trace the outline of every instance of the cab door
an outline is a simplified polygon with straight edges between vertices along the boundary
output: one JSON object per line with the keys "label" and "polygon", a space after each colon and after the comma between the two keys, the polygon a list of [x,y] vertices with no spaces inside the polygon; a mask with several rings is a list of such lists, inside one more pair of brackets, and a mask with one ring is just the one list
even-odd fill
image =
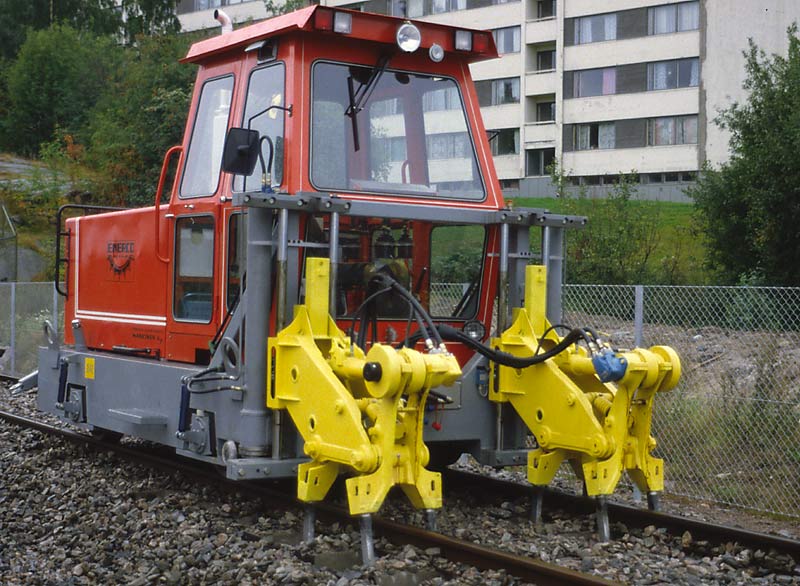
{"label": "cab door", "polygon": [[231,72],[215,76],[210,71],[209,76],[199,84],[194,101],[197,105],[178,189],[170,205],[172,254],[170,260],[171,284],[168,288],[167,359],[206,365],[210,359],[209,343],[213,338],[224,315],[222,293],[222,271],[223,259],[221,237],[224,221],[217,195],[223,190],[221,167],[222,154],[230,117],[234,88],[234,76]]}

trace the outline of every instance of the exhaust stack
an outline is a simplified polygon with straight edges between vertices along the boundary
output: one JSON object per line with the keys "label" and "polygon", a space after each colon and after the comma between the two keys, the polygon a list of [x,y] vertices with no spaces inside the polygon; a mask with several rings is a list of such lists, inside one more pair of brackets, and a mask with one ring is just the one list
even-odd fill
{"label": "exhaust stack", "polygon": [[221,34],[229,33],[233,31],[233,24],[229,16],[222,10],[216,9],[214,12],[214,18],[222,25]]}

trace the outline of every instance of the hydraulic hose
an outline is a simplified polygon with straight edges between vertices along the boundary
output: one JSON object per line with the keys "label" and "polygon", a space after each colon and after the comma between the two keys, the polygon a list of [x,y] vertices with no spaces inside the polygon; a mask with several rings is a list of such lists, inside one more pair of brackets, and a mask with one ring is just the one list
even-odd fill
{"label": "hydraulic hose", "polygon": [[528,357],[518,357],[508,353],[492,349],[458,330],[445,324],[439,324],[438,329],[443,338],[460,342],[496,363],[513,368],[524,368],[542,363],[560,353],[579,340],[588,338],[585,331],[579,328],[574,328],[552,348],[546,352]]}

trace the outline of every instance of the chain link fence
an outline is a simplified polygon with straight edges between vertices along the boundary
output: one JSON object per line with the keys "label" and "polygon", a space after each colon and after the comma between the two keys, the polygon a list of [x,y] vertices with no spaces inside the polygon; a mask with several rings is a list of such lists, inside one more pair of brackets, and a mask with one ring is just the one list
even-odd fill
{"label": "chain link fence", "polygon": [[[657,455],[665,459],[665,489],[667,493],[800,518],[800,288],[686,287],[565,285],[564,290],[564,323],[592,327],[609,335],[616,347],[670,345],[681,357],[683,375],[677,388],[656,396],[653,434],[658,442]],[[43,342],[42,323],[47,318],[60,330],[63,323],[63,304],[50,283],[0,283],[0,374],[17,377],[36,369],[36,347]],[[431,313],[445,315],[463,298],[467,285],[460,283],[440,283],[431,286]],[[565,465],[563,474],[572,474]]]}
{"label": "chain link fence", "polygon": [[665,460],[665,492],[800,518],[800,288],[569,285],[564,288],[564,322],[571,324],[592,326],[611,335],[614,344],[621,347],[671,345],[681,357],[683,375],[677,388],[657,396],[653,416],[653,434],[658,442],[657,454]]}
{"label": "chain link fence", "polygon": [[52,283],[0,283],[0,375],[18,377],[29,373],[37,368],[37,348],[44,343],[43,322],[48,319],[59,332],[63,321],[63,298],[56,293]]}

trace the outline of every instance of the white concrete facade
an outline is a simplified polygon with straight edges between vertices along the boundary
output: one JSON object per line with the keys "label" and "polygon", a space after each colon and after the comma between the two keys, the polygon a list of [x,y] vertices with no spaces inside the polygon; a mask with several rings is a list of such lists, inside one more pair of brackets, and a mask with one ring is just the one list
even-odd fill
{"label": "white concrete facade", "polygon": [[[750,38],[767,53],[786,53],[786,30],[793,21],[800,21],[800,0],[554,0],[554,16],[550,16],[551,0],[423,0],[423,19],[458,26],[488,29],[519,27],[518,50],[505,53],[496,60],[474,64],[471,69],[475,81],[519,78],[519,102],[482,107],[486,129],[519,129],[519,152],[496,155],[497,172],[508,195],[546,195],[552,191],[544,166],[552,154],[575,183],[595,186],[610,181],[619,173],[639,173],[644,191],[677,200],[705,160],[717,165],[728,158],[728,135],[714,124],[715,116],[734,102],[747,98],[742,86],[745,75],[743,54]],[[214,26],[213,8],[220,3],[236,23],[266,17],[263,0],[240,2],[233,0],[182,0],[179,17],[185,30]],[[404,10],[411,0],[370,0],[365,9],[381,8],[385,12]],[[357,7],[355,0],[322,0],[325,5]],[[468,8],[429,14],[452,6]],[[555,102],[555,115],[548,104]]]}

